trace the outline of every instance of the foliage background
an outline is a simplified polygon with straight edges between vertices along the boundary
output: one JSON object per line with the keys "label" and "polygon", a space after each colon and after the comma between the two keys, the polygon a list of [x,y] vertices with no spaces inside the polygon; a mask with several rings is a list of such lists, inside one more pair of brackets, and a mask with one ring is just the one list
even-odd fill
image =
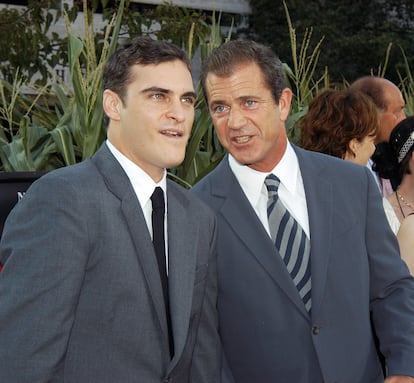
{"label": "foliage background", "polygon": [[[285,0],[290,16],[294,24],[298,38],[301,39],[309,28],[313,28],[313,36],[317,42],[323,37],[322,48],[317,71],[320,75],[328,66],[331,82],[353,81],[358,77],[375,72],[384,59],[389,43],[393,44],[390,53],[386,76],[391,80],[398,83],[398,71],[403,70],[405,64],[401,52],[403,48],[409,62],[414,62],[414,0]],[[292,61],[290,53],[289,34],[282,0],[250,0],[252,12],[249,18],[249,29],[243,31],[243,35],[271,45],[283,61],[291,65]]]}
{"label": "foliage background", "polygon": [[[198,61],[202,61],[214,47],[220,45],[223,39],[220,27],[213,14],[206,25],[206,16],[184,8],[161,5],[143,15],[125,7],[127,0],[120,0],[115,8],[105,9],[103,17],[108,19],[108,25],[101,31],[96,32],[91,15],[94,11],[91,1],[83,0],[84,18],[84,36],[78,36],[72,24],[78,10],[65,9],[67,33],[55,46],[59,46],[58,52],[49,52],[50,56],[57,54],[70,70],[70,83],[64,83],[50,70],[45,71],[42,77],[33,83],[34,67],[23,64],[15,66],[10,61],[1,63],[7,68],[5,76],[0,81],[0,171],[18,171],[49,170],[81,161],[93,154],[105,138],[102,121],[103,112],[100,100],[102,96],[101,81],[102,68],[107,56],[111,53],[124,34],[132,35],[155,34],[159,38],[166,38],[173,33],[170,39],[183,48],[193,58],[197,50]],[[196,105],[196,117],[183,164],[169,171],[170,177],[188,187],[214,167],[221,159],[224,154],[214,132],[200,89],[197,83],[198,97]],[[39,40],[33,39],[33,45],[40,50],[43,37],[39,36]],[[32,23],[44,24],[44,16],[32,19]],[[46,66],[51,64],[46,60],[36,64]],[[44,13],[56,13],[55,9],[47,9]],[[16,47],[22,41],[18,39],[14,41]],[[31,2],[34,7],[39,6],[37,2]],[[28,14],[21,14],[24,19]]]}
{"label": "foliage background", "polygon": [[[185,49],[195,63],[195,72],[212,49],[228,39],[248,37],[271,45],[280,56],[284,64],[289,83],[294,95],[291,111],[287,124],[288,137],[296,143],[300,134],[298,122],[307,111],[308,102],[321,90],[328,87],[343,86],[357,77],[371,73],[392,79],[401,89],[407,103],[407,115],[414,115],[414,83],[410,66],[413,58],[412,27],[409,23],[409,17],[414,16],[413,1],[395,1],[375,0],[370,2],[334,0],[329,1],[251,0],[252,12],[249,29],[234,32],[231,25],[224,31],[220,24],[222,16],[164,4],[145,10],[127,0],[76,0],[73,8],[60,8],[58,0],[28,0],[29,6],[22,11],[7,9],[0,10],[0,133],[0,171],[49,170],[81,161],[93,154],[105,138],[102,122],[101,89],[101,71],[106,58],[124,36],[151,35],[170,40]],[[224,151],[217,139],[198,83],[198,99],[196,105],[196,117],[183,164],[169,171],[170,176],[188,188],[214,168],[224,155]],[[65,83],[52,70],[57,64],[68,67],[70,72],[70,83]],[[80,10],[84,11],[84,36],[79,36],[73,29],[73,24]],[[51,32],[51,28],[64,14],[67,32],[61,35]],[[99,10],[107,24],[101,31],[94,27],[92,14]]]}

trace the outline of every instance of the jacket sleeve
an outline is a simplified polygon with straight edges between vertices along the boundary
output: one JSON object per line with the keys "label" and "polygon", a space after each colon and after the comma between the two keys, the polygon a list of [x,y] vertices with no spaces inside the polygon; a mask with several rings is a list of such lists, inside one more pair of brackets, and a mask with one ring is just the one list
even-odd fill
{"label": "jacket sleeve", "polygon": [[386,221],[385,215],[375,181],[370,177],[367,205],[366,232],[366,240],[370,266],[370,305],[375,331],[378,337],[380,349],[386,360],[387,375],[399,375],[414,376],[414,280],[405,264],[401,259],[396,238]]}
{"label": "jacket sleeve", "polygon": [[71,185],[62,179],[46,176],[34,184],[10,214],[4,230],[0,247],[0,259],[4,266],[0,276],[0,381],[26,383],[59,382],[63,381],[63,360],[74,317],[77,300],[83,278],[86,263],[88,228],[81,218],[82,198]]}

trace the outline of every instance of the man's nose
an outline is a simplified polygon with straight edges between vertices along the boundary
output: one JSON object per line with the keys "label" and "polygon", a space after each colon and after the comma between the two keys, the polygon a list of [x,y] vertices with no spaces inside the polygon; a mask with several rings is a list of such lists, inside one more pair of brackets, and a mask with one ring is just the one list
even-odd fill
{"label": "man's nose", "polygon": [[175,100],[170,103],[169,108],[167,112],[167,117],[175,120],[178,122],[182,122],[186,119],[185,107],[182,102],[181,100]]}
{"label": "man's nose", "polygon": [[228,127],[232,129],[238,129],[244,126],[246,122],[246,119],[242,112],[238,109],[233,109],[230,110],[230,111],[228,119]]}

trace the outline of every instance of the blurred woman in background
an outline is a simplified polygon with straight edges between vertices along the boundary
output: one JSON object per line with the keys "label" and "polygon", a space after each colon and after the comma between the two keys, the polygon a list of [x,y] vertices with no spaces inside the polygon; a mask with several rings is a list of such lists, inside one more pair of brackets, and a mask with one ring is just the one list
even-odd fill
{"label": "blurred woman in background", "polygon": [[[375,105],[369,97],[359,90],[347,88],[343,90],[325,90],[320,93],[309,103],[308,110],[301,123],[301,131],[300,146],[306,149],[332,155],[363,166],[367,165],[375,150],[375,139],[380,126],[378,111]],[[396,235],[399,228],[400,223],[387,199],[383,198],[384,210],[390,225]]]}
{"label": "blurred woman in background", "polygon": [[374,142],[379,126],[379,117],[376,107],[368,97],[360,91],[348,89],[340,90],[333,90],[329,89],[321,92],[309,103],[308,110],[301,123],[301,131],[300,146],[306,149],[331,155],[365,166],[375,150]]}
{"label": "blurred woman in background", "polygon": [[395,191],[387,198],[401,224],[401,226],[397,234],[400,245],[401,253],[402,258],[407,262],[412,274],[414,274],[414,116],[410,116],[398,123],[391,133],[389,142],[381,143],[377,145],[377,149],[373,158],[374,163],[373,168],[383,178],[390,179],[392,186]]}
{"label": "blurred woman in background", "polygon": [[414,157],[413,153],[414,149],[414,116],[410,116],[398,123],[391,133],[389,142],[385,142],[378,144],[376,153],[373,157],[373,169],[378,172],[380,176],[390,180],[395,191],[388,198],[400,222],[408,215],[414,212]]}

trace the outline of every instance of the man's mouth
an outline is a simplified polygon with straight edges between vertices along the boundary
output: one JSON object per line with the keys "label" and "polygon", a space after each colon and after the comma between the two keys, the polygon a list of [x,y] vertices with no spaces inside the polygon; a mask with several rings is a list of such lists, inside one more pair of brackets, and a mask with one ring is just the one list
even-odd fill
{"label": "man's mouth", "polygon": [[245,143],[249,141],[251,137],[249,136],[240,136],[238,137],[234,137],[233,139],[236,143],[241,144]]}
{"label": "man's mouth", "polygon": [[181,137],[183,136],[183,132],[182,131],[168,130],[162,130],[161,132],[163,135],[175,137]]}

